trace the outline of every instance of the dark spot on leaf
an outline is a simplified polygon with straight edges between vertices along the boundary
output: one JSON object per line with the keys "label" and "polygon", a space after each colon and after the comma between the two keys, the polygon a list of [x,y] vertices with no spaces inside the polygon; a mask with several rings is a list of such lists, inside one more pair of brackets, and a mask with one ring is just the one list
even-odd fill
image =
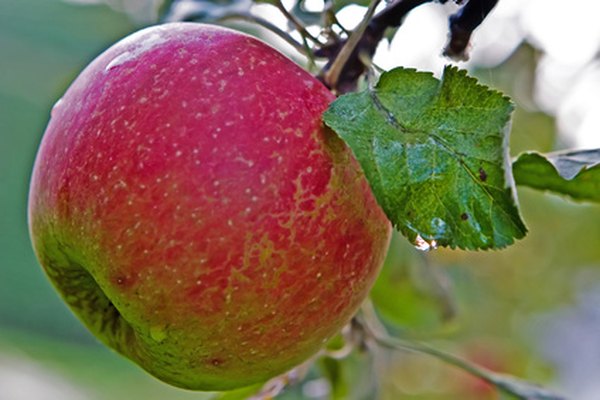
{"label": "dark spot on leaf", "polygon": [[481,181],[485,182],[487,179],[487,174],[485,170],[481,167],[479,169],[479,177]]}
{"label": "dark spot on leaf", "polygon": [[212,358],[210,361],[211,364],[216,367],[220,366],[223,362],[223,360],[219,358]]}
{"label": "dark spot on leaf", "polygon": [[[501,248],[524,236],[526,229],[518,214],[518,208],[512,196],[513,182],[505,182],[503,171],[506,163],[502,140],[489,141],[488,137],[505,138],[505,125],[510,117],[511,105],[509,100],[453,67],[446,67],[441,81],[429,74],[401,68],[385,73],[375,89],[370,88],[351,96],[341,96],[323,115],[325,123],[337,133],[353,151],[367,178],[373,185],[375,197],[380,200],[386,214],[394,226],[414,242],[418,231],[424,240],[431,240],[435,236],[438,245],[468,249]],[[446,232],[440,216],[453,211],[454,220],[486,229],[458,229]],[[486,118],[489,123],[484,130],[473,127],[471,108],[478,108],[486,103]],[[468,142],[455,144],[458,132],[471,138]],[[381,184],[385,182],[398,182],[398,177],[410,177],[405,184]],[[404,117],[407,113],[423,116],[408,123]],[[348,124],[348,116],[356,117],[352,125]],[[448,210],[450,204],[463,206]],[[482,209],[492,211],[487,213],[477,212]],[[466,205],[465,193],[469,193]]]}

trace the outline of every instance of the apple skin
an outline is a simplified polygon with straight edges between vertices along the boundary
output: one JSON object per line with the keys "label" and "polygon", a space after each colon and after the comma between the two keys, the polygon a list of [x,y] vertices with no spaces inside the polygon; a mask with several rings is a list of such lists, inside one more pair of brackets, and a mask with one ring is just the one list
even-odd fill
{"label": "apple skin", "polygon": [[226,29],[202,24],[178,23],[148,28],[127,37],[104,52],[81,73],[54,108],[36,158],[29,196],[29,225],[34,248],[41,265],[70,308],[98,338],[163,381],[179,387],[198,390],[224,390],[260,382],[288,370],[317,352],[354,314],[372,286],[388,247],[391,227],[372,194],[358,164],[342,141],[321,125],[321,115],[334,97],[320,82],[272,48],[254,38]]}

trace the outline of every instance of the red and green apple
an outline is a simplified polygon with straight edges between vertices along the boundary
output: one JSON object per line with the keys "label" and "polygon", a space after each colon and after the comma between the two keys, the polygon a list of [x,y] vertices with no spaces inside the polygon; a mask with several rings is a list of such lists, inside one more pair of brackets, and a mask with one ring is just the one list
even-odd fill
{"label": "red and green apple", "polygon": [[35,251],[43,268],[68,305],[96,337],[161,379],[179,387],[202,390],[230,389],[266,380],[295,366],[312,355],[352,317],[370,289],[385,256],[391,229],[349,148],[321,123],[321,115],[335,97],[319,81],[269,46],[252,37],[222,28],[200,24],[178,23],[147,28],[120,41],[95,59],[77,78],[53,110],[35,162],[29,197],[29,225]]}

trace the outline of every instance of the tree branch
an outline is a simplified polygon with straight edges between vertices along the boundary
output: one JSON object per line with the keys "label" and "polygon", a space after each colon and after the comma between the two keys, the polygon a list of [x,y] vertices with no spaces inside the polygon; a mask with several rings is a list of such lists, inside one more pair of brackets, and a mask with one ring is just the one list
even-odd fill
{"label": "tree branch", "polygon": [[[358,44],[364,36],[365,31],[371,20],[371,19],[380,0],[372,0],[368,9],[360,25],[354,30],[329,67],[323,77],[324,81],[328,87],[335,89],[339,87],[339,80],[342,73],[347,66],[349,58],[356,52]],[[356,53],[359,59],[361,58],[360,52]]]}
{"label": "tree branch", "polygon": [[365,302],[362,309],[362,313],[355,317],[355,322],[360,325],[366,340],[371,339],[375,344],[388,349],[414,352],[428,355],[477,377],[494,386],[503,392],[524,400],[567,400],[565,397],[531,383],[516,378],[508,375],[496,373],[453,355],[416,341],[402,339],[389,336],[377,318],[374,308],[370,302]]}
{"label": "tree branch", "polygon": [[340,93],[344,93],[352,91],[356,89],[357,82],[361,75],[365,73],[370,66],[364,60],[371,60],[374,54],[378,44],[382,39],[387,29],[391,27],[399,27],[408,13],[420,5],[433,1],[434,0],[395,0],[389,4],[386,8],[372,18],[368,25],[361,31],[356,44],[349,56],[344,55],[346,61],[340,71],[338,79],[332,80],[331,84],[328,84],[327,77],[328,72],[336,63],[336,59],[353,35],[349,38],[318,50],[314,53],[318,56],[330,58],[330,61],[323,70],[320,77],[331,89]]}
{"label": "tree branch", "polygon": [[[260,17],[247,13],[231,13],[215,20],[221,22],[232,20],[245,21],[254,23],[274,33],[284,40],[300,53],[308,57],[309,55],[305,46],[299,43],[287,33],[270,22]],[[187,19],[188,21],[192,21],[194,19]]]}
{"label": "tree branch", "polygon": [[303,38],[312,40],[311,41],[315,44],[319,46],[323,44],[314,36],[308,32],[305,26],[291,13],[286,9],[281,0],[278,0],[274,2],[276,3],[272,3],[296,29],[300,34]]}
{"label": "tree branch", "polygon": [[450,28],[449,40],[444,50],[444,55],[456,60],[468,60],[467,49],[473,32],[484,20],[498,2],[498,0],[470,0],[467,4],[456,13],[449,18],[449,30]]}

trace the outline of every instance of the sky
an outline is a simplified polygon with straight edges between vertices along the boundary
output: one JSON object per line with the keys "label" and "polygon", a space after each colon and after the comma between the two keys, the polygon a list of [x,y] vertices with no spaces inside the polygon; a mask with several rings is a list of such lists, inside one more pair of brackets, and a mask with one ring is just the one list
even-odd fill
{"label": "sky", "polygon": [[[600,148],[600,72],[600,25],[597,20],[600,10],[600,2],[593,0],[574,0],[567,2],[556,0],[500,0],[497,6],[473,35],[470,61],[457,64],[465,69],[480,66],[492,67],[507,59],[525,39],[541,52],[535,77],[534,90],[535,106],[557,118],[557,128],[565,143],[575,148]],[[414,10],[407,18],[390,46],[381,45],[374,62],[387,69],[400,65],[439,73],[450,61],[440,55],[446,41],[448,14],[455,10],[452,4],[445,7],[432,3]],[[362,13],[358,6],[344,12],[342,16],[350,23],[355,23]]]}

